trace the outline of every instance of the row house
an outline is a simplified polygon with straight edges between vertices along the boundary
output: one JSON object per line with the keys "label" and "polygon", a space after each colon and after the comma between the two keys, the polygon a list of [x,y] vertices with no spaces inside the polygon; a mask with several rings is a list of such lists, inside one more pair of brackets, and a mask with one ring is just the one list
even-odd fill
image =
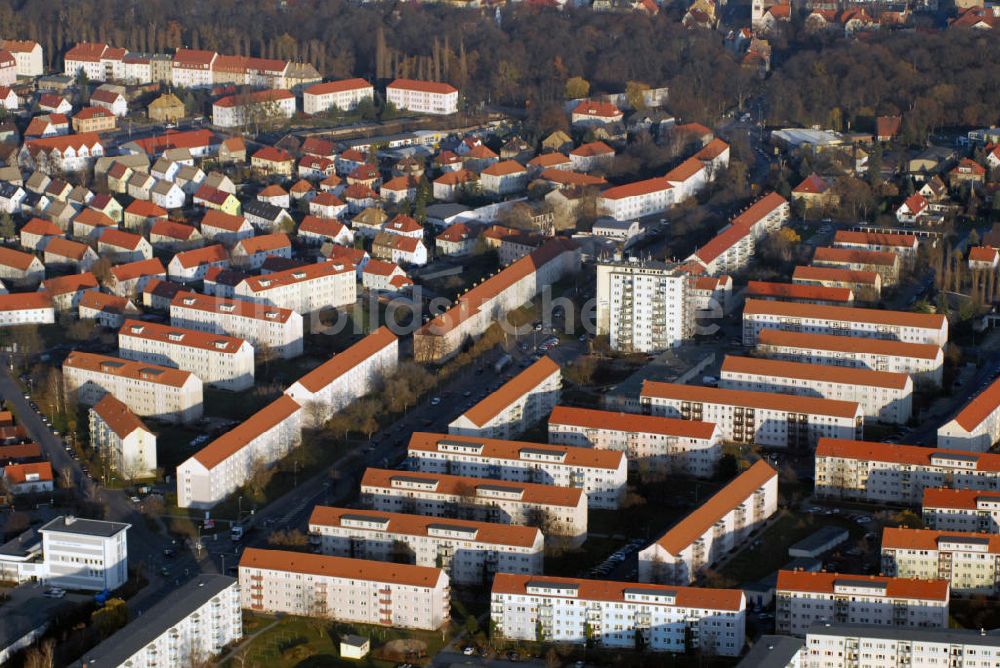
{"label": "row house", "polygon": [[623,500],[626,489],[627,463],[623,453],[606,450],[541,444],[466,436],[458,437],[420,432],[411,434],[407,452],[409,469],[425,473],[442,473],[478,478],[485,478],[582,488],[588,496],[588,508],[617,509]]}
{"label": "row house", "polygon": [[238,338],[248,341],[258,353],[269,352],[284,359],[291,359],[303,353],[303,321],[301,315],[291,310],[240,300],[205,295],[184,291],[178,293],[170,303],[170,321],[172,326]]}
{"label": "row house", "polygon": [[94,406],[106,393],[111,393],[137,415],[167,422],[192,423],[201,418],[203,411],[203,382],[192,373],[173,368],[73,350],[65,360],[62,367],[66,391],[75,395],[81,405]]}
{"label": "row house", "polygon": [[127,298],[98,291],[88,291],[83,294],[78,305],[78,317],[82,320],[94,320],[99,326],[116,330],[122,326],[126,318],[135,318],[141,315],[141,310]]}
{"label": "row house", "polygon": [[750,280],[747,284],[744,294],[746,298],[781,301],[788,301],[826,305],[852,306],[854,302],[854,294],[851,288],[829,287],[791,283],[782,283]]}
{"label": "row house", "polygon": [[913,382],[907,374],[846,367],[832,367],[808,363],[726,355],[721,368],[719,387],[728,389],[778,393],[855,402],[859,404],[865,417],[892,424],[905,424],[912,415]]}
{"label": "row house", "polygon": [[952,592],[962,595],[979,595],[994,596],[1000,592],[1000,535],[969,532],[885,527],[882,534],[881,553],[881,568],[886,574],[899,577],[935,581],[943,580],[949,583]]}
{"label": "row house", "polygon": [[176,468],[178,507],[206,509],[212,508],[245,484],[259,466],[270,467],[301,443],[302,411],[300,405],[286,395],[282,395],[211,442]]}
{"label": "row house", "polygon": [[114,397],[111,393],[106,393],[88,412],[90,442],[91,446],[105,457],[107,462],[126,480],[156,476],[157,463],[157,437],[126,404]]}
{"label": "row house", "polygon": [[343,557],[398,563],[400,558],[415,565],[441,568],[455,584],[486,587],[497,573],[507,573],[533,575],[542,573],[544,557],[544,537],[540,528],[431,517],[418,515],[323,506],[315,506],[308,522],[311,541],[321,554]]}
{"label": "row house", "polygon": [[304,315],[328,308],[337,308],[353,304],[356,300],[356,274],[353,266],[331,261],[326,261],[275,272],[260,276],[250,276],[241,281],[234,289],[234,294],[238,298],[288,309]]}
{"label": "row house", "polygon": [[768,392],[760,392],[665,383],[645,380],[639,398],[643,414],[712,422],[720,427],[724,441],[798,450],[810,450],[823,437],[843,438],[860,438],[863,430],[864,418],[860,405],[855,402]]}
{"label": "row house", "polygon": [[814,334],[832,334],[856,336],[944,346],[948,339],[948,322],[944,315],[838,306],[822,306],[789,302],[751,300],[745,302],[743,317],[743,344],[749,346],[755,345],[762,330],[773,329]]}
{"label": "row house", "polygon": [[96,133],[82,133],[70,135],[26,140],[18,155],[18,164],[27,170],[37,170],[47,174],[80,172],[89,169],[93,162],[104,155],[103,142]]}
{"label": "row house", "polygon": [[559,399],[562,378],[559,365],[546,355],[537,361],[449,423],[449,434],[504,439],[514,438],[547,417]]}
{"label": "row house", "polygon": [[694,582],[703,570],[716,564],[720,559],[743,543],[751,533],[762,527],[777,510],[778,496],[778,473],[763,460],[758,460],[698,508],[675,525],[652,544],[638,553],[638,578],[640,582],[677,585],[686,585]]}
{"label": "row house", "polygon": [[943,448],[981,452],[989,451],[1000,438],[1000,379],[996,379],[985,389],[977,395],[950,420],[937,429],[937,446]]}
{"label": "row house", "polygon": [[34,293],[15,293],[0,294],[0,327],[15,326],[29,324],[55,324],[55,310],[51,296],[45,292],[36,292]]}
{"label": "row house", "polygon": [[824,267],[831,267],[851,271],[874,272],[879,275],[883,286],[890,287],[898,283],[900,268],[900,257],[892,252],[836,247],[821,247],[816,249],[812,260],[813,266]]}
{"label": "row house", "polygon": [[689,655],[700,652],[707,654],[736,657],[742,652],[745,641],[746,597],[739,589],[713,589],[500,573],[494,579],[491,593],[490,616],[491,627],[501,639],[522,642],[550,642],[611,649],[633,649],[640,646],[647,651]]}
{"label": "row house", "polygon": [[254,350],[252,345],[243,339],[137,320],[127,320],[118,333],[119,354],[125,359],[173,367],[194,373],[205,384],[234,391],[240,391],[253,386],[254,374]]}
{"label": "row house", "polygon": [[972,489],[925,488],[923,493],[922,508],[922,518],[927,528],[942,531],[976,532],[1000,534],[1000,492],[988,492]]}
{"label": "row house", "polygon": [[813,668],[865,668],[869,666],[930,666],[946,663],[953,668],[979,668],[1000,663],[1000,640],[995,632],[969,629],[943,628],[915,628],[869,624],[823,623],[807,628],[805,642],[800,655],[801,665]]}
{"label": "row house", "polygon": [[587,497],[582,489],[532,483],[519,483],[451,475],[420,473],[367,468],[360,482],[363,506],[382,511],[397,512],[516,525],[536,526],[544,532],[547,538],[560,537],[571,547],[582,545],[587,535]]}
{"label": "row house", "polygon": [[850,289],[858,301],[875,303],[881,300],[882,292],[882,277],[878,272],[852,269],[830,266],[795,266],[792,277],[793,284],[821,288],[829,288]]}
{"label": "row house", "polygon": [[817,445],[815,459],[815,489],[817,496],[833,499],[844,499],[877,504],[893,504],[920,505],[926,488],[970,489],[980,491],[1000,491],[1000,455],[914,446],[836,439],[824,439]]}
{"label": "row house", "polygon": [[133,298],[142,292],[149,281],[157,279],[166,280],[166,270],[159,258],[146,259],[112,267],[110,271],[111,275],[109,287],[112,293],[118,296]]}

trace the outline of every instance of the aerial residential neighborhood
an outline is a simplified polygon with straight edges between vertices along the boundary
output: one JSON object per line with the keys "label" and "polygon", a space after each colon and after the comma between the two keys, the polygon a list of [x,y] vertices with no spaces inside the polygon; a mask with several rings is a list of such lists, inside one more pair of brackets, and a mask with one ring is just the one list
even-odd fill
{"label": "aerial residential neighborhood", "polygon": [[555,0],[413,2],[0,0],[0,665],[20,667],[514,667],[878,668],[892,666],[1000,667],[1000,68],[1000,8],[981,2]]}

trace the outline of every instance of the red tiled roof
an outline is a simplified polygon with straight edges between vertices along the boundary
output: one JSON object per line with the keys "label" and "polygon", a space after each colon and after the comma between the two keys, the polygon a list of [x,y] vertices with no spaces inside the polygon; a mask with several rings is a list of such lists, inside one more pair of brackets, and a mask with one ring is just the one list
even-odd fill
{"label": "red tiled roof", "polygon": [[744,314],[772,314],[785,316],[836,320],[932,329],[938,330],[946,325],[946,317],[940,314],[928,314],[878,309],[869,309],[853,307],[804,304],[793,302],[766,301],[750,299],[745,301]]}
{"label": "red tiled roof", "polygon": [[584,115],[589,117],[604,118],[620,118],[623,114],[613,103],[607,102],[588,100],[584,100],[575,107],[572,112],[573,115]]}
{"label": "red tiled roof", "polygon": [[807,396],[799,396],[774,392],[760,392],[678,384],[644,380],[639,398],[659,398],[676,401],[685,401],[750,407],[786,413],[800,413],[845,418],[854,418],[862,414],[858,402],[829,399]]}
{"label": "red tiled roof", "polygon": [[[925,580],[879,576],[817,572],[779,570],[776,591],[791,591],[833,594],[838,584],[865,583],[872,585],[885,585],[885,598],[897,599],[949,601],[949,582],[945,580]],[[886,532],[892,530],[886,527]]]}
{"label": "red tiled roof", "polygon": [[119,265],[111,268],[111,275],[118,281],[126,281],[145,276],[165,275],[166,273],[164,266],[159,258],[152,258]]}
{"label": "red tiled roof", "polygon": [[145,200],[135,200],[128,205],[124,211],[125,214],[140,216],[144,218],[166,218],[168,214],[167,210],[152,202]]}
{"label": "red tiled roof", "polygon": [[701,439],[710,439],[715,431],[716,427],[715,423],[647,415],[619,413],[615,412],[558,405],[553,410],[548,419],[548,425],[564,425],[631,433],[647,433]]}
{"label": "red tiled roof", "polygon": [[816,382],[825,382],[856,386],[887,388],[903,391],[910,382],[909,374],[859,368],[817,364],[753,357],[726,355],[721,368],[722,373],[748,374],[763,377],[773,382],[779,379],[795,379]]}
{"label": "red tiled roof", "polygon": [[202,228],[209,227],[220,229],[230,232],[237,232],[246,226],[246,219],[240,215],[233,215],[216,210],[210,209],[206,211],[201,223]]}
{"label": "red tiled roof", "polygon": [[293,161],[291,154],[284,150],[273,146],[266,146],[252,155],[252,160],[259,160],[271,162],[289,162]]}
{"label": "red tiled roof", "polygon": [[873,286],[879,282],[879,275],[874,271],[848,269],[836,267],[802,266],[796,266],[793,272],[793,280],[837,282],[846,283],[854,283]]}
{"label": "red tiled roof", "polygon": [[387,85],[387,89],[405,89],[437,94],[445,94],[456,93],[458,90],[449,84],[443,83],[400,78],[395,80]]}
{"label": "red tiled roof", "polygon": [[772,329],[763,329],[758,336],[759,345],[768,345],[840,352],[859,353],[886,356],[897,356],[933,360],[941,356],[942,352],[941,347],[931,344],[910,343],[884,339],[878,339],[855,336],[844,336],[828,334],[813,334]]}
{"label": "red tiled roof", "polygon": [[486,424],[514,402],[532,390],[549,377],[560,370],[559,365],[546,355],[519,373],[465,412],[462,416],[480,427]]}
{"label": "red tiled roof", "polygon": [[74,293],[83,290],[96,290],[100,287],[94,273],[88,272],[79,274],[74,274],[46,279],[42,281],[41,288],[51,296],[53,297],[70,293]]}
{"label": "red tiled roof", "polygon": [[802,194],[821,194],[829,190],[829,184],[821,177],[815,173],[812,173],[801,182],[792,192]]}
{"label": "red tiled roof", "polygon": [[[218,437],[192,457],[210,471],[216,466],[245,447],[251,442],[299,411],[301,407],[290,396],[282,395],[227,432]],[[249,547],[244,553],[244,560],[251,549]]]}
{"label": "red tiled roof", "polygon": [[396,342],[397,338],[387,327],[381,327],[375,331],[340,353],[336,354],[326,362],[299,379],[297,383],[310,392],[315,393],[320,391],[338,378],[375,354]]}
{"label": "red tiled roof", "polygon": [[437,568],[308,553],[268,549],[246,548],[240,560],[240,568],[248,568],[298,573],[351,580],[382,582],[400,586],[427,588],[433,588],[442,583],[443,572]]}
{"label": "red tiled roof", "polygon": [[367,80],[360,78],[354,78],[350,79],[333,81],[312,85],[304,90],[304,94],[315,95],[322,95],[366,88],[370,88],[373,86]]}
{"label": "red tiled roof", "polygon": [[11,464],[3,467],[3,475],[9,485],[18,485],[28,482],[28,476],[37,476],[37,481],[53,481],[53,476],[52,467],[50,462],[39,462],[35,463]]}
{"label": "red tiled roof", "polygon": [[152,433],[136,415],[129,409],[127,405],[117,399],[109,391],[91,410],[95,412],[120,438],[124,438],[135,431],[139,430]]}
{"label": "red tiled roof", "polygon": [[888,251],[877,251],[837,247],[817,247],[814,253],[813,262],[830,262],[854,265],[860,265],[895,266],[898,262],[898,257],[895,253]]}
{"label": "red tiled roof", "polygon": [[200,248],[179,252],[174,257],[183,268],[190,268],[199,266],[205,264],[221,262],[228,259],[228,254],[225,249],[221,244],[216,244]]}
{"label": "red tiled roof", "polygon": [[780,283],[757,281],[749,281],[746,290],[746,297],[781,297],[802,300],[850,303],[853,294],[851,288],[830,287],[789,283]]}
{"label": "red tiled roof", "polygon": [[477,497],[479,488],[503,488],[522,492],[520,502],[551,505],[574,508],[579,506],[584,495],[584,489],[577,487],[564,487],[553,485],[524,482],[498,481],[494,479],[431,473],[421,473],[373,468],[369,467],[365,471],[360,483],[362,487],[370,487],[386,489],[394,488],[393,479],[410,479],[424,481],[431,484],[436,483],[433,493],[447,495]]}

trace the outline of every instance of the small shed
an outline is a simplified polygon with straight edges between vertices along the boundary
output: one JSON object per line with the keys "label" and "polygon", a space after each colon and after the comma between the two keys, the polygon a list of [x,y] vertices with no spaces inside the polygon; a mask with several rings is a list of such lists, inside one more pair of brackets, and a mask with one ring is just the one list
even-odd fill
{"label": "small shed", "polygon": [[341,637],[340,644],[340,652],[341,658],[350,659],[362,659],[370,652],[370,638],[357,635],[347,635]]}

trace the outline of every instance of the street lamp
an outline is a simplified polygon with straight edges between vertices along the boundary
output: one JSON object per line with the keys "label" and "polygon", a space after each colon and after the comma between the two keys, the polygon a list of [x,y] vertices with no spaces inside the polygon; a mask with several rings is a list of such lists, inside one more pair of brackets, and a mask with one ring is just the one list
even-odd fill
{"label": "street lamp", "polygon": [[237,521],[241,521],[240,520],[242,516],[242,495],[240,495],[238,501],[238,508],[239,508],[238,512]]}

